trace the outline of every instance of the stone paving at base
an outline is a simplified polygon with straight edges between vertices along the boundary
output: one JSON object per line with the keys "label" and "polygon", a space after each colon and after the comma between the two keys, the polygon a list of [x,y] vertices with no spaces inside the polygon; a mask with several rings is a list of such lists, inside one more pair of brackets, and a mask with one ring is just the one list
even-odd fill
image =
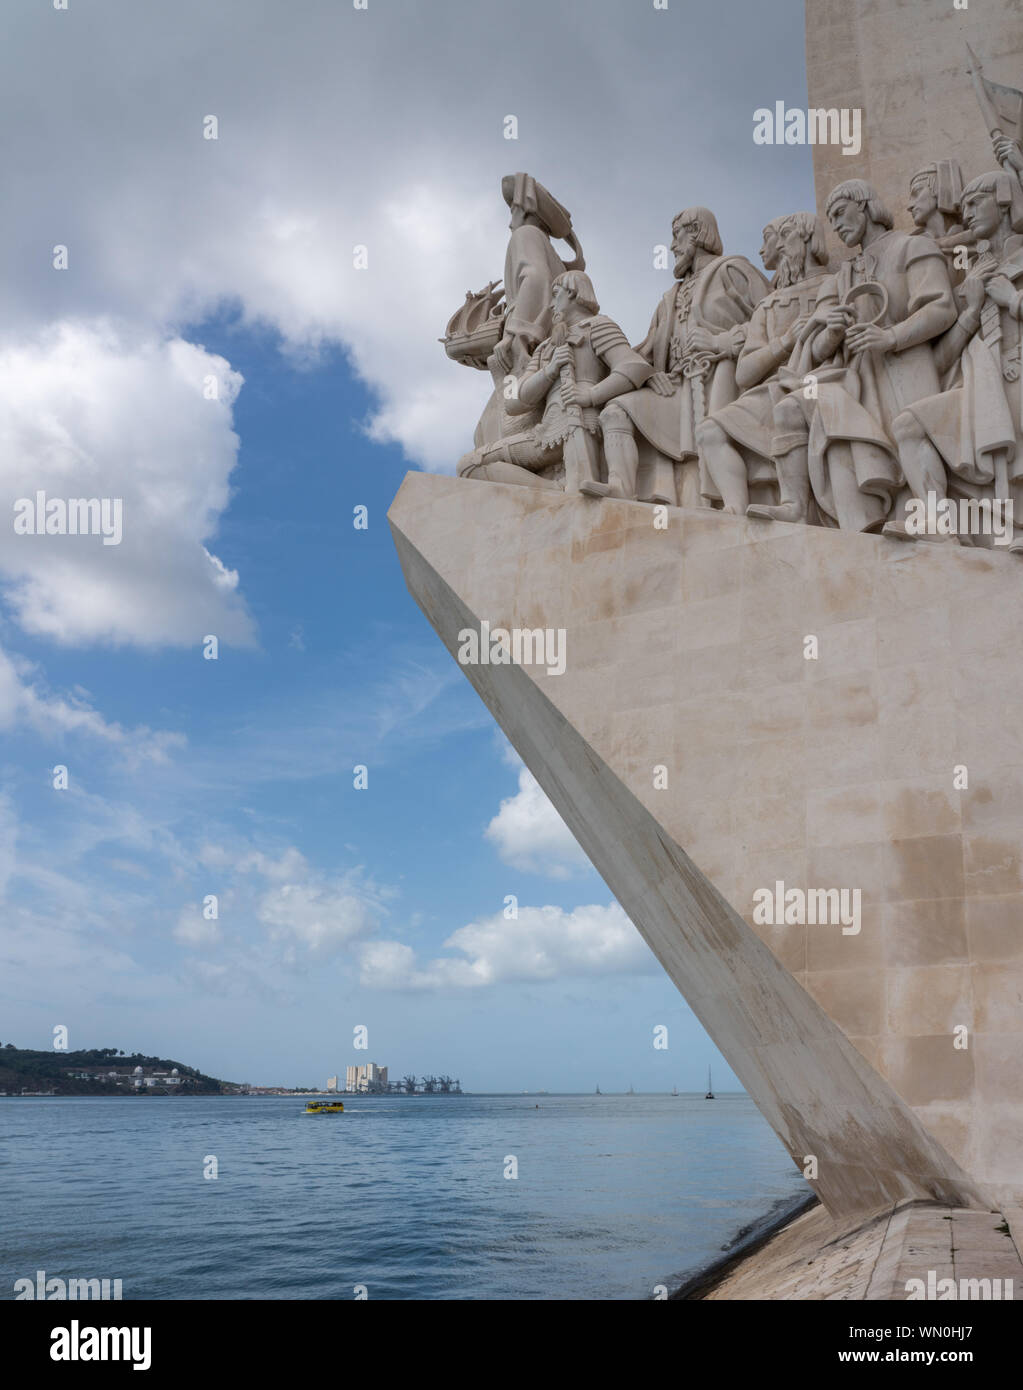
{"label": "stone paving at base", "polygon": [[852,1230],[842,1231],[821,1206],[801,1215],[703,1296],[708,1300],[801,1300],[900,1301],[938,1300],[992,1298],[1023,1300],[1023,1262],[1019,1251],[1023,1230],[1023,1211],[1017,1209],[1005,1214],[929,1204],[902,1204],[892,1212]]}

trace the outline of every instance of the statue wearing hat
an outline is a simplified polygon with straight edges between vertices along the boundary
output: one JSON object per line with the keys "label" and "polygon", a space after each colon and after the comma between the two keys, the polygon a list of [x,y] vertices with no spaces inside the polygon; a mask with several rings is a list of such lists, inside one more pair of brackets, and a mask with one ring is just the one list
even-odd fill
{"label": "statue wearing hat", "polygon": [[[554,279],[565,271],[585,269],[585,259],[573,228],[570,213],[530,174],[518,173],[502,178],[502,194],[511,211],[510,227],[511,233],[505,259],[504,282],[507,309],[502,336],[493,351],[497,364],[505,373],[516,373],[522,370],[537,345],[549,336],[552,323],[552,287]],[[552,246],[552,239],[565,240],[576,254],[570,262],[563,261]]]}
{"label": "statue wearing hat", "polygon": [[[449,322],[444,341],[447,354],[463,364],[491,372],[495,389],[475,430],[474,443],[479,446],[521,429],[523,422],[512,419],[505,410],[504,379],[521,374],[538,344],[550,336],[552,324],[552,288],[554,280],[566,270],[585,270],[585,260],[568,210],[531,174],[518,173],[502,178],[502,194],[511,211],[509,241],[505,257],[503,303],[495,281],[476,294],[467,294],[465,302]],[[570,262],[561,259],[551,242],[555,239],[567,241],[574,254]]]}

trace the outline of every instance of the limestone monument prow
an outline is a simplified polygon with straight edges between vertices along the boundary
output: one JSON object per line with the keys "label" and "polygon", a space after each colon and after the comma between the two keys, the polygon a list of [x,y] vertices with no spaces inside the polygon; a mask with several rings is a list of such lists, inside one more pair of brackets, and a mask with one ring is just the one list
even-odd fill
{"label": "limestone monument prow", "polygon": [[[639,504],[491,485],[494,527],[517,538],[535,573],[535,586],[522,593],[515,556],[503,562],[493,546],[453,550],[452,539],[471,528],[475,483],[409,473],[388,516],[408,587],[454,657],[468,629],[549,625],[586,636],[584,650],[560,677],[510,664],[465,664],[462,669],[802,1170],[814,1158],[812,1184],[837,1219],[851,1223],[909,1198],[991,1209],[1014,1162],[974,1113],[977,1097],[959,1065],[945,1078],[940,1057],[954,1057],[952,1035],[918,1036],[911,1006],[889,1035],[882,1020],[886,992],[935,988],[930,967],[904,965],[864,972],[863,961],[883,956],[880,905],[868,913],[866,945],[845,943],[832,926],[756,929],[738,910],[744,896],[733,887],[728,898],[713,885],[721,866],[743,850],[740,837],[716,843],[698,834],[690,853],[683,846],[686,825],[718,823],[729,799],[705,771],[730,743],[720,711],[730,703],[716,642],[671,654],[674,673],[715,657],[704,704],[719,711],[705,731],[709,744],[690,777],[675,755],[666,791],[651,791],[648,770],[664,758],[665,734],[672,727],[697,730],[691,679],[668,681],[656,643],[631,643],[615,680],[600,659],[599,627],[613,632],[633,617],[648,634],[665,611],[644,607],[636,585],[616,589],[612,576],[633,541],[651,554]],[[684,594],[687,568],[710,574],[707,560],[734,552],[743,519],[676,511],[674,541],[660,562],[676,572],[658,588]],[[894,897],[910,865],[919,876],[928,854],[948,855],[944,836],[905,842],[876,892]],[[796,730],[775,750],[765,731],[746,751],[750,764],[806,767],[809,738]],[[748,577],[754,591],[773,567],[773,548],[812,532],[774,522],[780,535],[748,544],[768,568]],[[584,572],[566,587],[552,536],[567,537]],[[704,626],[707,599],[692,599],[672,609],[684,631],[693,620]],[[886,567],[915,555],[875,536],[859,543],[887,557]],[[761,847],[773,837],[765,827],[753,858],[778,867],[799,857]],[[840,875],[844,852],[837,846],[803,853]],[[643,706],[651,688],[677,687],[665,706]],[[803,598],[815,584],[813,564],[800,564]],[[1001,1044],[978,1036],[973,1041],[980,1057]],[[762,814],[763,796],[750,796],[749,819]],[[814,968],[791,970],[797,937],[800,959]],[[921,565],[943,557],[929,550],[918,554]],[[933,907],[943,918],[954,905],[940,900]],[[812,794],[803,774],[799,801]],[[774,833],[783,843],[792,830],[779,826]],[[861,862],[868,845],[849,846]],[[687,542],[700,548],[687,563]],[[835,710],[835,731],[848,716]]]}
{"label": "limestone monument prow", "polygon": [[[1023,31],[1018,0],[988,0],[982,8],[816,0],[806,8],[810,106],[862,110],[863,149],[814,145],[817,213],[765,208],[761,271],[727,246],[712,210],[679,197],[672,229],[673,278],[654,301],[648,335],[631,346],[587,273],[569,212],[529,174],[507,176],[500,187],[512,214],[504,281],[467,297],[441,341],[455,360],[491,371],[495,391],[453,478],[408,474],[388,516],[410,592],[834,1218],[848,1225],[906,1201],[1023,1208],[1023,1098],[1018,1079],[1023,1026],[1023,736],[1013,715],[1023,679],[1019,642],[1023,538],[1023,90]],[[569,655],[556,671],[512,654],[512,633],[566,635]],[[464,635],[502,633],[492,660],[464,658]],[[562,260],[551,238],[566,240],[575,258]]]}

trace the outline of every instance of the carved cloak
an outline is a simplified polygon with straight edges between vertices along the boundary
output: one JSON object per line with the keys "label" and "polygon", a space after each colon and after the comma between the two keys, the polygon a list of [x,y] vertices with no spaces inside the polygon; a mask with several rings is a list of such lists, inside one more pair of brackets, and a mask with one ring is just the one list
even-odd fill
{"label": "carved cloak", "polygon": [[765,277],[741,255],[713,259],[695,275],[690,309],[683,322],[677,319],[676,302],[682,282],[676,282],[663,296],[655,312],[649,332],[635,350],[653,365],[654,371],[672,373],[680,387],[667,398],[647,387],[618,397],[615,401],[629,416],[638,431],[660,453],[677,462],[698,456],[695,429],[701,415],[710,413],[736,398],[735,360],[729,356],[711,363],[702,377],[704,403],[702,412],[694,398],[693,379],[681,377],[673,360],[673,339],[677,341],[684,329],[700,326],[716,333],[747,323],[756,305],[771,291]]}
{"label": "carved cloak", "polygon": [[860,530],[881,524],[903,479],[890,426],[896,415],[914,402],[938,392],[940,381],[930,342],[955,322],[956,309],[945,259],[933,238],[889,230],[822,284],[815,313],[821,316],[843,299],[853,285],[878,280],[890,296],[883,325],[895,330],[896,350],[884,353],[871,352],[848,358],[844,344],[830,363],[812,367],[808,354],[813,339],[808,339],[800,370],[816,375],[819,393],[810,423],[808,464],[812,489],[823,514],[833,523],[850,522],[838,516],[831,475],[834,443],[848,443],[861,509],[854,522]]}
{"label": "carved cloak", "polygon": [[[953,486],[970,496],[991,492],[995,478],[994,454],[1005,452],[1009,483],[1018,483],[1023,477],[1023,451],[1017,447],[1023,416],[1023,373],[1020,358],[1021,324],[1000,308],[996,320],[983,325],[966,346],[956,373],[957,383],[949,390],[915,403],[910,409],[954,476]],[[998,272],[1023,289],[1023,237],[1013,236]],[[1017,525],[1023,525],[1023,518],[1017,518]]]}

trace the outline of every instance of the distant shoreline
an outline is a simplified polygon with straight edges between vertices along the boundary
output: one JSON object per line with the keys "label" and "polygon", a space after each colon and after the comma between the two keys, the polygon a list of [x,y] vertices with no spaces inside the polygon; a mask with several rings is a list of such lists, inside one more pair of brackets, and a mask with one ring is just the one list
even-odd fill
{"label": "distant shoreline", "polygon": [[[166,1090],[155,1088],[124,1090],[110,1087],[103,1090],[81,1091],[50,1091],[0,1092],[0,1099],[57,1098],[89,1099],[145,1095],[202,1098],[316,1098],[333,1096],[342,1099],[470,1098],[547,1099],[572,1098],[616,1099],[666,1097],[678,1099],[703,1098],[703,1093],[699,1091],[673,1093],[656,1091],[616,1092],[602,1092],[597,1097],[591,1092],[514,1091],[510,1092],[435,1091],[431,1092],[358,1092],[311,1090],[279,1090],[258,1088],[250,1091],[231,1090],[221,1091],[184,1089]],[[719,1092],[715,1093],[717,1099],[736,1098],[749,1099],[747,1092]]]}
{"label": "distant shoreline", "polygon": [[689,1278],[668,1295],[669,1301],[700,1301],[739,1265],[764,1246],[779,1232],[819,1203],[816,1193],[811,1192],[802,1196],[794,1205],[786,1199],[783,1209],[776,1207],[763,1218],[744,1228],[722,1256]]}

